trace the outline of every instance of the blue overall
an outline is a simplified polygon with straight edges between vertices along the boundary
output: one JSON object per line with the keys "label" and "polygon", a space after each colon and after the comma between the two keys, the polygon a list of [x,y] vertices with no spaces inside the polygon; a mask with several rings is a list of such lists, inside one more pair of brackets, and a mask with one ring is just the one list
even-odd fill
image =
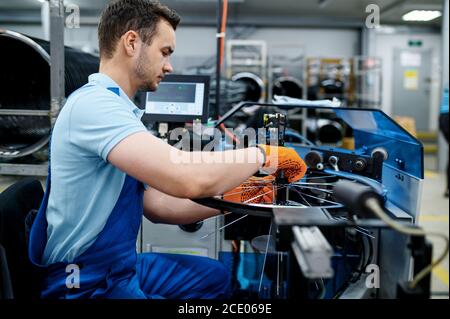
{"label": "blue overall", "polygon": [[[105,226],[91,246],[71,263],[59,262],[46,266],[40,263],[47,239],[47,227],[46,212],[51,185],[50,170],[50,158],[49,160],[49,173],[44,197],[30,233],[29,255],[31,261],[45,272],[42,284],[42,290],[41,297],[46,298],[105,298],[136,299],[156,298],[191,299],[228,298],[230,293],[230,283],[228,271],[221,263],[210,258],[184,255],[150,253],[136,254],[136,241],[143,213],[143,200],[144,188],[143,184],[132,177],[127,175],[118,200],[107,221]],[[74,264],[79,270],[79,282],[75,279]]]}

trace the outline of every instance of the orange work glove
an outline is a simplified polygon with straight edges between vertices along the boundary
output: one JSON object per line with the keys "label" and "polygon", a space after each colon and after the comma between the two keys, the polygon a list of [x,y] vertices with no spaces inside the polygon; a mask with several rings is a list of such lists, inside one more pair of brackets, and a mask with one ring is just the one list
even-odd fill
{"label": "orange work glove", "polygon": [[265,151],[266,157],[266,161],[262,169],[275,176],[279,174],[282,169],[285,177],[289,183],[295,182],[301,179],[305,175],[307,168],[307,166],[294,149],[280,146],[273,146],[260,144],[258,147]]}
{"label": "orange work glove", "polygon": [[252,176],[243,183],[237,187],[229,191],[224,194],[224,200],[241,203],[254,203],[261,204],[263,203],[272,204],[275,197],[273,184],[274,180],[273,176],[260,177],[256,177]]}

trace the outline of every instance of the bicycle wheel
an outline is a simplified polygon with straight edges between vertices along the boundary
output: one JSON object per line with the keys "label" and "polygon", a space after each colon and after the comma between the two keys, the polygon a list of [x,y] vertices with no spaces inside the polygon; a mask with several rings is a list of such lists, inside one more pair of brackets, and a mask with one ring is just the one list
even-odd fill
{"label": "bicycle wheel", "polygon": [[[305,176],[299,181],[292,183],[278,183],[276,179],[272,184],[273,190],[277,194],[276,199],[272,204],[259,204],[250,202],[256,198],[251,198],[246,202],[238,202],[226,200],[223,195],[213,197],[193,200],[198,203],[213,208],[240,214],[256,216],[273,217],[273,208],[279,208],[300,210],[304,209],[319,208],[328,210],[339,209],[344,206],[333,197],[333,189],[336,183],[340,180],[349,180],[356,183],[360,183],[371,187],[383,197],[386,195],[386,189],[379,183],[366,177],[345,172],[335,171],[326,169],[322,171],[312,170],[308,170]],[[253,187],[266,187],[268,184],[252,186]]]}

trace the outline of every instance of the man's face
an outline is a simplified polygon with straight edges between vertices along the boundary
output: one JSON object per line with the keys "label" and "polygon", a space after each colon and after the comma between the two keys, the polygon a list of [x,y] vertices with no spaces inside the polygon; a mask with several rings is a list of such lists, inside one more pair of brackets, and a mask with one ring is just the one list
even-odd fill
{"label": "man's face", "polygon": [[170,56],[175,49],[175,32],[171,25],[163,19],[158,24],[156,33],[150,45],[143,43],[135,64],[135,73],[140,85],[140,89],[146,91],[154,91],[157,89],[165,74],[174,71],[170,63]]}

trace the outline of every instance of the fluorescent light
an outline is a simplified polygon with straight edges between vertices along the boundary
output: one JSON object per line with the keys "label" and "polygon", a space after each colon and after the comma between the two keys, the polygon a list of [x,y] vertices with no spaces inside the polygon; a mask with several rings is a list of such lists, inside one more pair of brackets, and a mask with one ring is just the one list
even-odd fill
{"label": "fluorescent light", "polygon": [[46,1],[44,0],[37,0],[38,2],[43,3]]}
{"label": "fluorescent light", "polygon": [[403,15],[402,19],[405,21],[430,21],[439,17],[442,15],[441,11],[435,10],[413,10]]}

